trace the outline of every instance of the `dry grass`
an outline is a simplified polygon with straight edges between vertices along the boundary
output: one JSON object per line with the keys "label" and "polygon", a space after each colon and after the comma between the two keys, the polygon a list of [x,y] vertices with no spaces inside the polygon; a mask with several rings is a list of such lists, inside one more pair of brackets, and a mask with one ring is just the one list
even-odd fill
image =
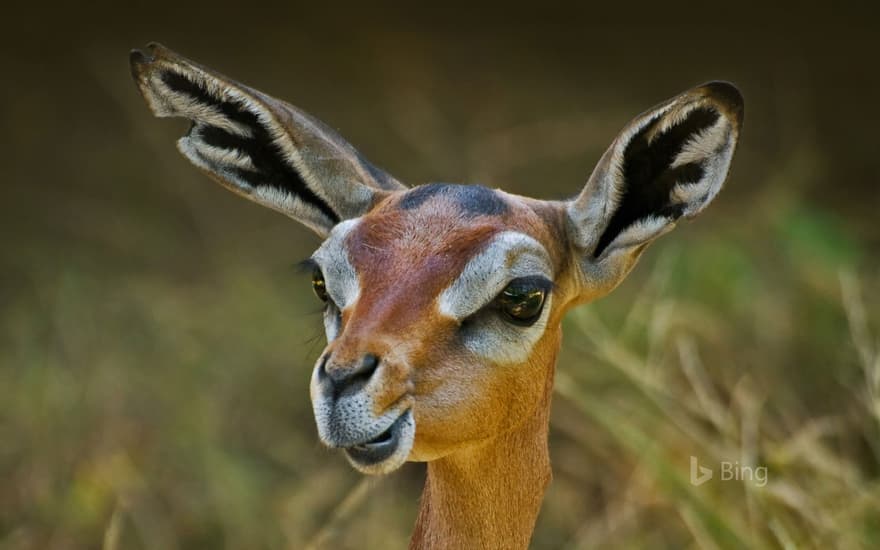
{"label": "dry grass", "polygon": [[[742,253],[747,240],[732,233],[709,237],[687,235],[649,258],[618,296],[576,310],[566,324],[566,341],[558,371],[551,446],[556,472],[535,537],[536,548],[589,548],[605,546],[728,548],[871,548],[880,540],[880,442],[877,279],[855,265],[806,257]],[[204,282],[173,281],[152,273],[127,275],[122,289],[104,288],[90,265],[72,265],[4,309],[2,361],[21,368],[0,370],[3,489],[0,493],[0,548],[82,548],[102,539],[105,548],[277,547],[350,548],[404,546],[414,515],[422,473],[415,466],[387,479],[363,481],[340,458],[319,448],[313,433],[305,375],[318,344],[319,318],[300,313],[313,309],[295,276],[284,267],[273,273],[227,268]],[[769,470],[767,484],[715,479],[697,488],[689,482],[689,456],[717,469],[722,460]]]}
{"label": "dry grass", "polygon": [[[123,46],[89,49],[65,92],[75,98],[56,105],[41,93],[20,93],[14,118],[17,154],[36,183],[11,190],[0,236],[0,549],[162,548],[405,548],[422,482],[422,468],[410,464],[391,477],[364,481],[339,457],[318,446],[308,396],[308,372],[322,343],[321,322],[307,284],[291,267],[317,244],[305,232],[216,190],[174,154],[172,143],[180,129],[149,119],[124,74]],[[614,295],[579,309],[566,322],[552,423],[551,454],[556,472],[534,535],[534,548],[872,548],[880,546],[880,272],[876,257],[876,220],[847,220],[867,200],[854,196],[842,214],[808,197],[810,186],[832,182],[824,169],[836,162],[810,141],[808,116],[797,109],[813,97],[795,58],[774,62],[772,86],[763,87],[755,65],[763,51],[742,58],[758,107],[773,115],[749,123],[728,189],[699,222],[662,239]],[[320,80],[320,68],[340,66],[343,56],[312,60],[308,40],[279,27],[263,47],[307,52],[298,62],[313,69],[317,80],[278,76],[276,58],[240,64],[304,106],[346,127],[380,159],[398,159],[402,170],[494,184],[546,197],[569,195],[626,117],[649,105],[635,92],[617,99],[619,89],[640,90],[647,82],[645,48],[636,45],[627,70],[618,69],[608,89],[571,76],[578,63],[544,66],[558,51],[527,61],[519,36],[489,53],[518,45],[506,68],[472,60],[465,46],[434,63],[430,48],[407,34],[389,36],[415,41],[414,48],[375,48],[373,64],[344,77],[362,80],[365,98]],[[689,482],[690,456],[715,469],[723,461],[768,469],[767,485],[716,479],[698,487]],[[66,147],[47,163],[44,136],[58,133]],[[667,83],[690,81],[658,61]],[[688,53],[715,71],[717,55]],[[491,102],[476,101],[485,87],[497,95]]]}

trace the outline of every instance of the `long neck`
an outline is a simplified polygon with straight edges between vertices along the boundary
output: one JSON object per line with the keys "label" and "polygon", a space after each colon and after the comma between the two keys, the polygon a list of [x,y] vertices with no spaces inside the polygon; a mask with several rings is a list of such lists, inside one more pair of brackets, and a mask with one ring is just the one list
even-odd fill
{"label": "long neck", "polygon": [[455,453],[427,464],[427,478],[410,549],[461,548],[527,548],[547,485],[551,477],[547,439],[548,435],[551,377],[543,401],[533,416],[513,431],[500,435],[484,445]]}

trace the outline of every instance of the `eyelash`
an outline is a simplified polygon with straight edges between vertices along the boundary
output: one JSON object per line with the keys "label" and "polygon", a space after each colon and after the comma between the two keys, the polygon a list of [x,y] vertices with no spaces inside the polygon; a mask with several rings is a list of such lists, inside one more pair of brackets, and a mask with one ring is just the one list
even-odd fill
{"label": "eyelash", "polygon": [[[487,305],[461,321],[461,328],[466,329],[472,326],[475,320],[488,312],[494,314],[501,316],[504,321],[510,324],[521,327],[528,327],[533,325],[541,316],[546,305],[547,298],[551,293],[554,285],[551,281],[541,276],[531,276],[529,277],[522,277],[511,280],[507,284]],[[526,288],[530,285],[534,288],[540,290],[542,294],[541,303],[534,315],[526,319],[519,319],[508,314],[503,307],[500,301],[506,290],[515,284],[519,284]]]}
{"label": "eyelash", "polygon": [[[482,311],[488,308],[494,309],[510,323],[518,326],[527,327],[532,325],[540,318],[546,303],[547,296],[551,291],[553,286],[552,282],[542,276],[519,277],[510,281]],[[312,283],[313,290],[316,295],[325,305],[325,309],[335,308],[341,314],[327,291],[326,282],[322,272],[318,266],[313,264]],[[469,325],[472,318],[481,312],[477,312],[462,321],[462,326]]]}

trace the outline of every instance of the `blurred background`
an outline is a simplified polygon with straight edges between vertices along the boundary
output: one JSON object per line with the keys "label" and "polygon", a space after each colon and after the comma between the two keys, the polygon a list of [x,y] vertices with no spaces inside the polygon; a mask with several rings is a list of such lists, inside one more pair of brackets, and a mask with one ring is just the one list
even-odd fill
{"label": "blurred background", "polygon": [[[567,319],[553,407],[551,451],[555,472],[533,539],[533,548],[868,548],[880,546],[880,200],[878,18],[869,12],[790,13],[781,8],[688,10],[672,15],[652,3],[568,10],[465,7],[443,13],[296,5],[268,8],[229,2],[194,7],[130,1],[121,5],[4,7],[0,109],[4,164],[0,234],[0,548],[403,548],[414,521],[425,468],[413,464],[386,478],[364,478],[318,443],[308,396],[309,371],[324,342],[318,303],[295,264],[318,246],[318,239],[297,223],[228,194],[192,168],[173,146],[187,123],[153,119],[128,76],[127,51],[153,40],[310,112],[337,128],[371,160],[411,185],[432,181],[480,183],[544,199],[577,194],[604,149],[630,117],[668,97],[711,78],[734,81],[746,97],[745,127],[727,186],[708,211],[653,246],[627,281],[612,295],[577,310]],[[767,468],[767,484],[716,479],[697,488],[688,482],[690,456],[717,470],[722,461]]]}

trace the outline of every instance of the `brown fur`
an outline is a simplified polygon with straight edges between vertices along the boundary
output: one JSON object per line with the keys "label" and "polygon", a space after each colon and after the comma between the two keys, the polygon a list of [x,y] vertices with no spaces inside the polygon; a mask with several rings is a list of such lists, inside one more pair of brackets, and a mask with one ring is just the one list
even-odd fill
{"label": "brown fur", "polygon": [[[202,128],[225,129],[224,140],[257,157],[270,152],[266,176],[281,171],[288,175],[284,185],[269,177],[235,180],[236,160],[205,160],[215,146],[197,135],[181,139],[181,151],[222,185],[245,197],[289,215],[326,238],[337,221],[361,217],[344,244],[359,279],[360,298],[341,312],[342,326],[337,338],[328,345],[319,368],[356,372],[367,353],[382,358],[364,391],[370,392],[374,416],[412,409],[416,434],[408,460],[429,461],[427,478],[411,548],[526,548],[551,474],[547,444],[548,424],[555,363],[561,340],[561,320],[567,310],[609,292],[626,276],[647,244],[674,225],[673,210],[692,218],[709,203],[722,184],[727,170],[706,181],[669,180],[684,183],[682,204],[672,204],[670,195],[648,205],[665,225],[632,223],[649,220],[637,199],[630,211],[619,204],[631,192],[638,200],[640,189],[621,184],[624,146],[649,121],[659,133],[661,118],[674,122],[678,113],[696,105],[714,110],[728,120],[727,134],[692,135],[715,156],[722,150],[711,139],[723,139],[734,148],[743,116],[742,97],[733,85],[715,82],[687,91],[636,118],[606,152],[581,194],[570,202],[541,201],[478,188],[429,187],[414,192],[371,165],[333,131],[300,110],[226,78],[157,45],[131,53],[132,75],[156,116],[183,116]],[[462,272],[466,264],[501,231],[517,231],[538,240],[549,256],[554,278],[546,327],[521,364],[495,364],[463,348],[458,321],[440,313],[438,297]],[[595,241],[617,210],[634,216],[618,234],[625,241],[602,253]],[[228,131],[248,120],[248,136],[271,135],[267,143],[244,143]],[[172,91],[160,77],[172,74],[185,81]],[[649,162],[675,151],[661,149]],[[681,152],[690,142],[683,138],[676,145]],[[689,151],[694,164],[701,151]],[[718,166],[697,163],[701,171]],[[647,163],[655,178],[658,168]]]}
{"label": "brown fur", "polygon": [[[455,205],[441,198],[409,211],[397,207],[398,196],[391,197],[365,216],[348,238],[347,246],[364,294],[343,316],[345,328],[328,349],[339,364],[352,364],[366,353],[376,353],[386,365],[374,415],[402,399],[414,399],[417,433],[411,459],[428,461],[428,477],[413,538],[412,548],[514,548],[527,546],[551,472],[547,444],[550,399],[555,360],[561,339],[560,320],[571,297],[576,295],[564,274],[570,271],[567,239],[561,210],[530,199],[503,194],[511,209],[505,216],[456,216]],[[539,240],[549,252],[558,277],[549,324],[529,359],[522,365],[481,365],[462,351],[456,340],[457,323],[438,314],[436,298],[461,272],[466,262],[500,231],[518,230]]]}

